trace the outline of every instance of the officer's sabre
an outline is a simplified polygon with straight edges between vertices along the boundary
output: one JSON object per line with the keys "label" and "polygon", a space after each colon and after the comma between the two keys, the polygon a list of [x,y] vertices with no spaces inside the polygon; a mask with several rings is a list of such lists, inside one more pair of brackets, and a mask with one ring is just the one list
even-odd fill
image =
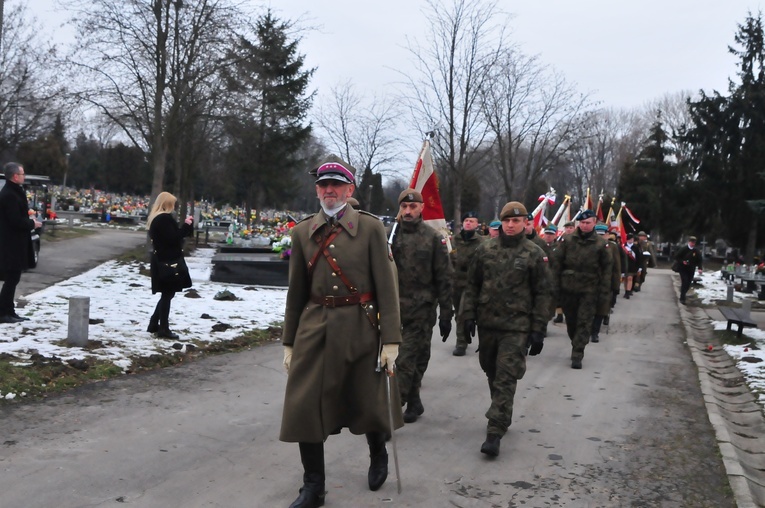
{"label": "officer's sabre", "polygon": [[[396,443],[394,431],[394,425],[391,395],[391,378],[394,374],[393,373],[383,372],[386,377],[386,391],[388,410],[390,429],[390,439],[393,451],[394,462],[397,481],[397,488],[398,494],[401,494],[401,483],[398,460]],[[375,370],[379,373],[383,371],[381,364],[380,354],[378,355],[377,366]]]}

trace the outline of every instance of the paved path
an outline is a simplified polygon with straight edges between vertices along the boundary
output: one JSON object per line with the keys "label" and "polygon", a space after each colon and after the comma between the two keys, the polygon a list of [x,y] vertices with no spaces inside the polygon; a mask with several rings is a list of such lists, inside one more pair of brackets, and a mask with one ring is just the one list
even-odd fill
{"label": "paved path", "polygon": [[[378,493],[366,488],[367,449],[363,438],[344,432],[326,442],[328,507],[614,507],[736,507],[699,385],[699,376],[686,342],[670,271],[654,270],[643,291],[630,300],[619,299],[609,333],[603,333],[601,343],[587,346],[583,371],[570,369],[570,349],[563,325],[551,325],[542,355],[529,358],[527,375],[519,383],[513,425],[501,444],[501,456],[491,461],[478,452],[485,432],[488,389],[474,353],[462,358],[451,356],[454,334],[447,345],[434,337],[431,363],[422,388],[425,416],[397,433],[403,488],[402,496],[396,494],[394,473]],[[296,445],[278,442],[285,380],[279,343],[240,353],[218,356],[175,368],[98,383],[46,401],[0,408],[4,444],[0,447],[0,503],[4,508],[91,507],[286,507],[296,497],[302,473]]]}
{"label": "paved path", "polygon": [[142,231],[111,229],[98,229],[93,234],[72,239],[53,241],[43,241],[41,248],[39,261],[37,267],[22,274],[21,281],[17,288],[16,297],[20,298],[45,288],[95,267],[108,260],[112,259],[146,241],[146,233]]}

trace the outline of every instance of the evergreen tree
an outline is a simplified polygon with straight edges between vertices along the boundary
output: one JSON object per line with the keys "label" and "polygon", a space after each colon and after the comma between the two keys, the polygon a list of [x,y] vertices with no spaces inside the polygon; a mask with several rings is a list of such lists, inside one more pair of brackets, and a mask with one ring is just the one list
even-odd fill
{"label": "evergreen tree", "polygon": [[295,170],[306,168],[308,163],[300,158],[301,146],[309,140],[311,126],[305,120],[314,96],[306,91],[314,69],[304,70],[304,56],[298,53],[299,39],[291,39],[292,24],[277,19],[270,10],[256,21],[256,38],[254,42],[242,37],[234,51],[235,63],[232,70],[226,73],[232,113],[227,122],[227,132],[231,139],[226,160],[240,183],[237,197],[246,203],[248,209],[257,209],[265,205],[280,206],[292,196]]}
{"label": "evergreen tree", "polygon": [[625,165],[620,180],[618,193],[621,201],[628,203],[628,207],[641,221],[640,228],[659,236],[662,241],[678,241],[682,234],[686,215],[684,203],[680,189],[681,177],[678,165],[674,161],[673,155],[668,147],[669,138],[658,113],[656,120],[652,126],[647,140],[634,162]]}
{"label": "evergreen tree", "polygon": [[751,263],[758,241],[765,233],[765,220],[758,221],[758,215],[746,202],[761,199],[765,194],[765,180],[758,176],[765,165],[765,41],[761,14],[754,18],[750,13],[735,35],[736,47],[729,47],[729,52],[739,58],[737,73],[740,83],[730,80],[728,97],[715,92],[710,97],[703,93],[700,100],[688,103],[693,123],[683,136],[692,146],[690,166],[697,183],[691,187],[699,192],[704,201],[700,205],[708,214],[711,206],[719,209],[725,237],[735,245],[746,245],[746,260]]}

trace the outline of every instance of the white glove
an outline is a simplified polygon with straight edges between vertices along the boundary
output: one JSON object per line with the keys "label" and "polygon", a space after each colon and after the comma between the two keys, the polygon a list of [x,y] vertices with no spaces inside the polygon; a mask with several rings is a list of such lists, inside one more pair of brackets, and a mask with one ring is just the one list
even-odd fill
{"label": "white glove", "polygon": [[283,364],[286,371],[287,372],[289,372],[291,361],[292,356],[293,348],[292,346],[284,346],[284,357]]}
{"label": "white glove", "polygon": [[399,344],[383,344],[381,353],[380,358],[380,362],[381,366],[385,368],[389,373],[393,373],[394,369],[394,365],[399,351]]}

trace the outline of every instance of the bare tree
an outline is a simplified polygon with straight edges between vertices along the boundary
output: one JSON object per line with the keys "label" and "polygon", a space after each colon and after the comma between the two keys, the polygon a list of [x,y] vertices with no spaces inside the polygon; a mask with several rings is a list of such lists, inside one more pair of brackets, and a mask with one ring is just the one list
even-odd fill
{"label": "bare tree", "polygon": [[483,113],[493,136],[492,165],[494,172],[503,184],[507,198],[525,201],[530,198],[529,193],[539,186],[542,177],[556,167],[582,135],[582,128],[588,116],[587,111],[591,104],[587,94],[581,94],[559,74],[540,63],[536,57],[527,57],[515,48],[505,48],[481,91]]}
{"label": "bare tree", "polygon": [[504,27],[507,19],[497,10],[496,1],[453,0],[449,6],[435,0],[427,0],[427,18],[430,22],[424,46],[414,40],[409,40],[407,48],[414,59],[416,73],[406,77],[408,93],[406,98],[416,125],[420,125],[423,135],[428,131],[435,130],[433,145],[436,161],[444,183],[448,183],[452,194],[454,222],[459,223],[461,212],[461,194],[466,178],[476,167],[482,152],[478,150],[488,133],[486,122],[482,114],[480,93],[490,76],[490,70],[497,61],[505,43]]}
{"label": "bare tree", "polygon": [[54,70],[55,56],[55,47],[48,44],[41,37],[41,31],[35,20],[30,18],[24,3],[18,3],[11,6],[5,13],[5,25],[0,42],[0,158],[6,160],[14,156],[20,143],[34,139],[43,132],[50,129],[58,112],[62,111],[61,101],[63,90],[60,79]]}
{"label": "bare tree", "polygon": [[[171,153],[179,160],[178,151],[189,147],[182,144],[182,134],[199,115],[210,91],[218,89],[212,82],[220,68],[227,64],[225,55],[243,16],[239,9],[223,0],[68,0],[65,4],[73,13],[72,22],[82,36],[70,60],[77,74],[77,82],[84,85],[76,93],[77,98],[111,119],[135,145],[149,152],[153,169],[152,196],[156,196],[164,187],[167,160]],[[184,172],[176,170],[177,180]]]}

